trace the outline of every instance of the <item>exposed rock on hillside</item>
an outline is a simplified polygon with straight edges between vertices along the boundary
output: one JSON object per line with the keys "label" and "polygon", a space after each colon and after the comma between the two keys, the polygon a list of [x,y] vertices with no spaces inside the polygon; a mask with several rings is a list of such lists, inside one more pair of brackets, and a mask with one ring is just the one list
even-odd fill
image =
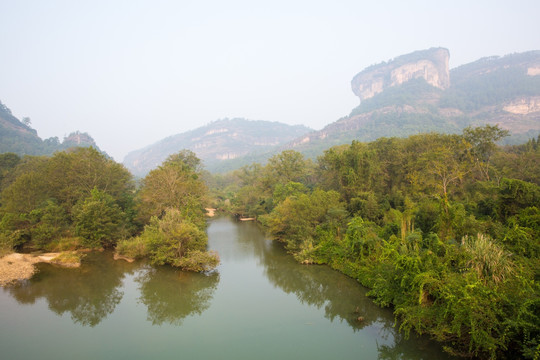
{"label": "exposed rock on hillside", "polygon": [[512,136],[506,140],[512,143],[521,142],[540,134],[540,50],[498,57],[487,57],[448,71],[448,53],[446,49],[436,48],[401,56],[392,61],[371,67],[356,75],[352,81],[353,90],[363,101],[350,115],[328,125],[320,131],[316,131],[294,140],[288,146],[313,158],[330,146],[358,141],[370,141],[381,137],[406,136],[422,132],[460,133],[465,126],[480,126],[486,124],[497,124],[503,129],[509,130]]}
{"label": "exposed rock on hillside", "polygon": [[440,89],[444,89],[448,88],[450,84],[449,67],[449,50],[442,48],[432,48],[427,50],[417,51],[410,54],[400,56],[387,63],[383,63],[369,67],[355,76],[352,80],[351,84],[353,92],[359,97],[361,101],[372,97],[390,87],[400,85],[412,79],[423,79],[429,84]]}
{"label": "exposed rock on hillside", "polygon": [[224,119],[215,121],[203,127],[187,132],[171,136],[142,149],[131,152],[126,156],[123,163],[135,175],[142,176],[159,165],[170,155],[184,149],[192,150],[201,159],[208,170],[215,171],[226,161],[248,156],[268,151],[274,147],[284,144],[312,130],[302,125],[292,126],[276,122],[262,121],[254,121],[236,118],[237,119]]}
{"label": "exposed rock on hillside", "polygon": [[540,134],[540,50],[498,57],[489,57],[449,70],[449,51],[443,48],[433,48],[397,57],[389,62],[369,67],[354,77],[351,83],[353,92],[361,99],[361,104],[347,116],[331,123],[321,130],[309,132],[308,128],[292,128],[282,124],[265,125],[241,119],[219,121],[188,133],[172,136],[144,149],[130,153],[123,163],[135,174],[142,175],[162,162],[167,156],[184,148],[192,150],[199,156],[210,171],[226,171],[254,162],[261,163],[277,152],[288,149],[294,149],[313,159],[331,146],[349,143],[353,140],[371,141],[381,137],[402,137],[424,132],[458,133],[468,126],[480,126],[486,124],[498,124],[501,128],[510,130],[512,136],[504,140],[517,144]]}

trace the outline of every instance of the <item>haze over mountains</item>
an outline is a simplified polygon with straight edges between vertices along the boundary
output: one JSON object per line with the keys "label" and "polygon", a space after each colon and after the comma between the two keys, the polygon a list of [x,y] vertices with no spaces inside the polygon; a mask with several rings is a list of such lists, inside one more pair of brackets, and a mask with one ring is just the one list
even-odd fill
{"label": "haze over mountains", "polygon": [[11,114],[11,110],[0,101],[0,153],[11,152],[21,155],[51,155],[55,152],[67,149],[71,147],[93,147],[99,150],[99,148],[92,137],[88,134],[77,131],[71,133],[64,138],[62,142],[56,137],[49,138],[44,140],[39,137],[35,129],[30,126],[30,120],[21,121]]}
{"label": "haze over mountains", "polygon": [[[292,126],[277,122],[263,121],[252,121],[239,118],[217,120],[207,125],[188,132],[171,136],[142,149],[131,152],[124,158],[124,164],[133,174],[142,176],[163,162],[169,155],[184,149],[188,149],[196,153],[199,158],[203,160],[205,167],[211,171],[226,170],[232,166],[237,165],[241,166],[248,162],[257,160],[277,147],[293,140],[313,130],[301,125]],[[223,167],[226,163],[227,167]]]}
{"label": "haze over mountains", "polygon": [[349,143],[353,140],[370,141],[380,137],[403,136],[424,132],[456,133],[468,126],[480,126],[486,124],[498,124],[501,128],[509,130],[511,135],[506,141],[510,143],[518,143],[540,134],[540,50],[498,57],[489,57],[449,70],[448,66],[449,54],[447,49],[433,48],[398,57],[392,61],[367,68],[353,78],[351,86],[361,102],[348,116],[328,125],[324,128],[295,141],[289,146],[313,157],[332,145]]}
{"label": "haze over mountains", "polygon": [[[216,122],[200,129],[170,137],[126,156],[124,163],[132,172],[142,174],[141,170],[156,167],[169,154],[187,147],[197,153],[210,171],[229,170],[255,161],[263,162],[273,154],[286,149],[294,149],[313,159],[331,146],[348,143],[353,140],[370,141],[380,137],[403,136],[424,132],[457,133],[469,125],[498,124],[501,128],[510,130],[512,135],[507,141],[514,143],[522,142],[540,133],[540,50],[498,57],[489,57],[449,70],[449,50],[442,48],[432,48],[400,56],[390,61],[369,67],[353,77],[351,84],[353,91],[362,103],[347,116],[332,123],[319,131],[300,133],[308,129],[296,128],[298,133],[284,126],[281,131],[281,137],[275,135],[272,142],[265,140],[265,122],[249,122],[243,119],[243,126],[250,124],[249,139],[242,140],[242,135],[234,130],[234,121],[227,123]],[[198,143],[201,132],[212,134],[211,142]],[[210,143],[221,143],[213,154],[207,150]],[[234,141],[228,142],[220,137],[232,139],[231,134],[237,135]],[[261,147],[257,143],[257,134],[265,145]],[[238,151],[240,141],[242,151]],[[289,140],[290,135],[297,138]]]}
{"label": "haze over mountains", "polygon": [[[129,153],[123,163],[134,175],[143,176],[173,153],[186,149],[194,151],[210,172],[220,172],[234,169],[253,162],[263,162],[271,156],[286,149],[294,149],[313,159],[331,146],[348,143],[353,140],[370,141],[380,137],[403,136],[424,132],[457,133],[469,125],[497,124],[513,134],[506,141],[512,143],[523,142],[540,134],[540,51],[532,51],[499,57],[489,57],[449,70],[450,52],[443,48],[432,48],[400,56],[390,61],[368,67],[353,77],[351,87],[361,103],[347,116],[335,121],[318,131],[299,125],[294,126],[268,121],[253,121],[240,118],[216,120],[207,125],[184,133],[172,135],[160,141]],[[60,142],[58,138],[42,140],[31,127],[13,116],[7,106],[0,103],[0,152],[13,152],[23,155],[46,155],[73,146],[98,146],[88,134],[75,132]]]}

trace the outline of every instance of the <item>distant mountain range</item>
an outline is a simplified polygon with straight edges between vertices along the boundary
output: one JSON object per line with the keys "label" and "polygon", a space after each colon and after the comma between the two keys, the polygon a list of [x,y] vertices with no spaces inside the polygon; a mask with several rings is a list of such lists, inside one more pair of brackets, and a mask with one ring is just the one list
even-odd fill
{"label": "distant mountain range", "polygon": [[[540,50],[498,57],[489,57],[449,70],[449,50],[442,48],[432,48],[400,56],[391,61],[371,66],[358,74],[351,81],[352,90],[359,97],[360,105],[351,111],[350,115],[331,123],[321,130],[308,132],[306,127],[297,127],[295,132],[285,124],[278,130],[278,123],[271,123],[277,131],[268,139],[268,122],[252,122],[236,119],[216,122],[202,128],[170,137],[147,147],[129,154],[123,163],[133,172],[140,175],[157,166],[169,154],[185,148],[193,150],[203,159],[208,170],[213,172],[230,170],[252,162],[263,162],[274,154],[286,149],[294,149],[311,158],[321,155],[326,148],[355,140],[371,141],[381,137],[402,137],[423,132],[459,133],[468,125],[498,124],[501,128],[510,130],[511,136],[505,140],[510,143],[519,143],[540,135]],[[249,133],[235,130],[249,125]]]}
{"label": "distant mountain range", "polygon": [[[489,57],[449,70],[449,50],[442,48],[432,48],[400,56],[390,61],[371,66],[354,76],[351,82],[352,91],[359,97],[360,103],[349,115],[331,123],[318,132],[303,126],[293,126],[267,121],[253,121],[239,118],[218,120],[197,129],[168,137],[144,148],[130,152],[124,159],[124,164],[134,175],[143,176],[173,153],[186,149],[194,151],[210,172],[224,172],[255,162],[264,163],[270,156],[287,149],[294,149],[311,158],[315,158],[331,146],[357,141],[371,141],[381,137],[402,137],[424,132],[460,133],[464,127],[497,124],[511,133],[506,143],[519,143],[540,135],[540,50],[497,57]],[[73,133],[61,142],[56,138],[42,140],[31,127],[15,118],[6,106],[0,103],[0,152],[14,152],[19,154],[46,155],[71,146],[97,146],[89,134]]]}
{"label": "distant mountain range", "polygon": [[23,122],[13,116],[11,110],[0,101],[0,153],[11,152],[21,155],[52,155],[54,152],[64,150],[73,147],[87,147],[92,146],[99,150],[97,145],[92,137],[86,133],[82,133],[77,131],[64,138],[62,142],[56,137],[49,138],[44,140],[38,136],[36,130],[31,128],[29,121]]}
{"label": "distant mountain range", "polygon": [[507,143],[519,143],[540,135],[540,50],[498,57],[489,57],[449,70],[448,65],[448,49],[434,48],[398,57],[392,61],[370,67],[354,77],[351,84],[353,91],[362,102],[348,116],[328,125],[322,130],[313,132],[292,142],[287,146],[310,156],[316,156],[329,146],[351,142],[352,140],[371,141],[380,137],[405,136],[422,132],[459,133],[464,127],[495,124],[510,131],[511,136],[506,139]]}
{"label": "distant mountain range", "polygon": [[292,126],[277,122],[248,120],[240,118],[218,120],[197,129],[168,137],[142,149],[130,152],[125,158],[123,163],[134,175],[142,176],[163,162],[171,154],[186,149],[193,151],[203,162],[207,170],[214,172],[225,171],[263,159],[275,149],[313,130],[301,125]]}

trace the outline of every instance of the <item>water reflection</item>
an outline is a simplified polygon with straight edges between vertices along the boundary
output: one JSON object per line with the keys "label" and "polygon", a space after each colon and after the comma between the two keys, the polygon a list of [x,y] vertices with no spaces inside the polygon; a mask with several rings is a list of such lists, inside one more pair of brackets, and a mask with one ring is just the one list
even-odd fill
{"label": "water reflection", "polygon": [[280,249],[274,249],[265,253],[263,260],[265,267],[265,274],[271,283],[280,288],[287,293],[293,293],[303,303],[315,306],[319,308],[324,307],[326,317],[332,321],[336,319],[345,321],[356,331],[377,322],[388,328],[392,328],[393,318],[389,312],[383,311],[365,296],[366,290],[355,281],[325,266],[313,265],[299,265],[291,259],[284,261]]}
{"label": "water reflection", "polygon": [[250,251],[257,257],[265,275],[272,284],[287,293],[294,294],[300,302],[319,308],[324,307],[325,317],[332,321],[344,321],[356,332],[361,330],[380,340],[382,344],[377,345],[378,359],[451,359],[452,357],[442,352],[440,347],[426,337],[420,337],[412,335],[407,339],[398,330],[391,310],[378,307],[366,296],[367,290],[359,285],[357,281],[333,270],[327,266],[317,265],[300,265],[289,255],[284,250],[282,245],[264,238],[257,225],[253,223],[239,223],[237,235],[239,244],[244,248],[243,252],[248,253],[247,244],[251,244]]}
{"label": "water reflection", "polygon": [[38,273],[29,280],[5,289],[21,304],[33,304],[42,297],[47,301],[49,309],[59,315],[70,312],[73,322],[85,326],[94,327],[114,312],[124,295],[124,286],[123,281],[127,275],[134,275],[140,291],[139,301],[147,307],[147,319],[156,326],[165,323],[179,325],[185,317],[194,314],[200,314],[208,308],[219,280],[219,274],[215,272],[208,274],[200,274],[184,272],[167,267],[154,268],[140,263],[131,264],[123,261],[115,261],[110,253],[91,253],[84,259],[82,267],[75,269],[65,269],[46,264],[40,264]]}
{"label": "water reflection", "polygon": [[201,314],[209,307],[215,291],[219,282],[219,274],[215,272],[204,274],[184,272],[167,267],[149,268],[143,272],[135,279],[140,285],[140,301],[147,306],[147,319],[154,325],[160,325],[164,323],[168,323],[174,325],[180,325],[187,316],[195,314]]}
{"label": "water reflection", "polygon": [[[285,252],[282,245],[264,238],[256,223],[238,223],[237,231],[238,243],[245,253],[250,252],[258,258],[259,265],[263,267],[264,274],[273,285],[288,293],[293,293],[303,303],[325,309],[325,317],[332,321],[336,319],[346,321],[355,331],[363,328],[375,322],[393,330],[394,319],[391,312],[383,310],[374,304],[366,295],[367,290],[359,285],[356,281],[325,266],[313,265],[300,265],[293,258]],[[358,321],[358,317],[362,317],[363,321]],[[219,248],[220,255],[223,249]]]}
{"label": "water reflection", "polygon": [[113,313],[123,296],[123,292],[119,290],[126,272],[133,271],[133,266],[127,263],[115,262],[111,256],[105,256],[99,253],[90,253],[84,260],[84,265],[77,269],[64,269],[46,264],[40,264],[38,273],[29,280],[6,289],[21,304],[34,304],[38,299],[43,298],[48,302],[49,309],[59,315],[69,312],[74,323],[92,327],[98,324],[109,315]]}
{"label": "water reflection", "polygon": [[[87,331],[72,331],[68,315],[49,324],[46,317],[38,328],[26,316],[33,317],[44,309],[39,306],[33,311],[27,311],[13,301],[2,302],[2,295],[9,294],[21,304],[32,304],[42,298],[54,313],[71,315],[72,322],[87,326],[102,325],[92,330],[92,336],[103,345],[99,349],[117,349],[117,357],[148,358],[152,355],[147,351],[159,341],[163,350],[162,358],[170,358],[189,349],[193,352],[186,357],[217,358],[292,358],[327,358],[332,356],[341,358],[418,359],[449,359],[439,347],[425,338],[404,339],[395,326],[391,310],[378,308],[365,296],[366,290],[355,281],[325,266],[298,265],[279,243],[269,241],[254,223],[238,223],[224,218],[214,220],[208,229],[210,247],[219,252],[222,260],[218,273],[200,274],[184,272],[168,267],[152,267],[140,262],[131,264],[113,260],[110,253],[90,253],[80,269],[62,269],[47,265],[42,265],[42,271],[29,281],[0,292],[0,318],[3,325],[0,329],[0,347],[20,355],[9,358],[34,358],[33,353],[41,353],[43,349],[72,344],[74,354],[87,344]],[[26,339],[40,339],[28,345]],[[54,326],[58,331],[43,331]],[[171,324],[158,329],[154,325]],[[316,321],[325,316],[330,321]],[[116,310],[114,316],[102,321]],[[95,350],[87,348],[87,355]]]}

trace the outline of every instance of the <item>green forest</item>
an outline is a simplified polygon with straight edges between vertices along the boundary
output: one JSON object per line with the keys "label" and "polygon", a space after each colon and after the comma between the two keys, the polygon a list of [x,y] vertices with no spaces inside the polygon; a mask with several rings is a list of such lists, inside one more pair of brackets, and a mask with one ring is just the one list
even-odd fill
{"label": "green forest", "polygon": [[464,357],[498,358],[507,356],[539,359],[540,353],[540,291],[538,283],[540,274],[540,156],[539,139],[532,139],[524,145],[500,147],[495,144],[508,134],[496,126],[487,125],[479,128],[466,128],[461,135],[424,134],[401,138],[382,138],[369,143],[356,142],[331,148],[313,162],[294,151],[285,151],[271,158],[266,165],[253,164],[226,175],[214,177],[212,187],[219,206],[227,208],[241,217],[256,217],[272,238],[281,242],[298,261],[305,264],[326,264],[356,279],[370,290],[369,294],[379,306],[392,306],[401,332],[427,334],[443,343],[447,352]]}
{"label": "green forest", "polygon": [[5,253],[22,250],[64,251],[76,258],[84,257],[84,249],[113,248],[119,256],[135,259],[145,258],[153,265],[169,265],[192,271],[209,271],[219,264],[219,255],[207,249],[205,207],[211,206],[241,218],[254,217],[272,239],[281,242],[298,262],[310,266],[325,264],[359,281],[378,305],[393,308],[400,332],[427,334],[444,344],[446,351],[463,357],[500,358],[515,356],[531,359],[540,358],[540,262],[540,137],[518,146],[497,146],[508,133],[495,126],[486,125],[451,135],[433,133],[414,135],[407,138],[383,138],[367,143],[355,141],[328,149],[314,162],[298,152],[287,150],[270,158],[266,164],[252,164],[226,174],[209,174],[194,153],[184,150],[171,156],[143,179],[137,180],[122,166],[93,148],[74,148],[49,156],[21,156],[11,153],[0,154],[0,252]]}
{"label": "green forest", "polygon": [[71,257],[78,261],[83,253],[74,251],[84,249],[115,248],[120,255],[135,258],[147,257],[152,264],[162,265],[166,264],[196,271],[210,270],[220,262],[217,254],[206,251],[207,240],[204,204],[208,202],[206,186],[201,176],[201,165],[199,160],[192,152],[182,151],[169,157],[161,166],[151,172],[136,186],[133,176],[122,165],[115,162],[93,148],[75,148],[68,151],[55,153],[52,157],[36,156],[26,156],[22,158],[12,153],[0,154],[0,181],[1,187],[0,202],[0,248],[3,253],[24,248],[49,251],[71,251]]}

